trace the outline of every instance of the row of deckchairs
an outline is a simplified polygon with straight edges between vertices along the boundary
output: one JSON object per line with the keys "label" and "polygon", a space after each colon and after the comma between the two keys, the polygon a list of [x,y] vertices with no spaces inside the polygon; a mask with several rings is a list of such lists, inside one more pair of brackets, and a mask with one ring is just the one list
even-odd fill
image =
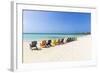
{"label": "row of deckchairs", "polygon": [[40,47],[41,48],[37,47],[37,41],[32,41],[30,45],[31,50],[39,50],[43,48],[47,48],[57,46],[55,45],[60,45],[71,42],[77,40],[77,38],[75,37],[70,37],[66,38],[58,39],[47,40],[43,40],[39,43]]}

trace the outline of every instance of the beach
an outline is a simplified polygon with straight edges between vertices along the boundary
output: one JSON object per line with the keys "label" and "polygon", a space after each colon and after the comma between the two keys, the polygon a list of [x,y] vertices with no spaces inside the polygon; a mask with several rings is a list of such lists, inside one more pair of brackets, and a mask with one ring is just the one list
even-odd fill
{"label": "beach", "polygon": [[60,45],[58,45],[54,47],[47,48],[43,48],[40,50],[31,50],[29,46],[29,45],[31,42],[32,41],[23,40],[23,63],[27,63],[40,62],[48,62],[52,61],[50,62],[57,61],[77,61],[90,60],[92,57],[92,52],[91,54],[92,50],[91,51],[92,47],[92,42],[91,35],[85,35],[87,36],[79,37],[78,36],[77,40],[72,42]]}

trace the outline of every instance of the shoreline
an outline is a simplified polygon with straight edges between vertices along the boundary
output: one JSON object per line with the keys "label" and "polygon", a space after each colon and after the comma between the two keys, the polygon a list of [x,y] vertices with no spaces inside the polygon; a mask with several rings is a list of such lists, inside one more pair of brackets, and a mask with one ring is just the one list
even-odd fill
{"label": "shoreline", "polygon": [[91,42],[92,43],[91,35],[87,35],[87,36],[78,37],[77,40],[72,42],[61,45],[58,45],[54,47],[46,48],[42,48],[42,50],[34,50],[32,51],[29,47],[29,45],[30,41],[24,41],[23,39],[23,62],[26,63],[40,62],[44,62],[45,60],[45,62],[52,61],[77,61],[86,60],[90,60],[91,58],[91,50],[92,52],[91,47],[92,49],[91,45],[92,46]]}

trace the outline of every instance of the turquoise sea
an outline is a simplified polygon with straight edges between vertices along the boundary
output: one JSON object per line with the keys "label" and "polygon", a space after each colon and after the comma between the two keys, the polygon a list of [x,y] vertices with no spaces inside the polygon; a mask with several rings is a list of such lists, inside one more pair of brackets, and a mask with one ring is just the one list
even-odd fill
{"label": "turquoise sea", "polygon": [[[59,39],[58,38],[67,38],[67,37],[81,37],[84,36],[84,34],[62,34],[62,33],[56,33],[54,34],[54,33],[23,33],[23,40]],[[85,35],[86,35],[86,34]]]}

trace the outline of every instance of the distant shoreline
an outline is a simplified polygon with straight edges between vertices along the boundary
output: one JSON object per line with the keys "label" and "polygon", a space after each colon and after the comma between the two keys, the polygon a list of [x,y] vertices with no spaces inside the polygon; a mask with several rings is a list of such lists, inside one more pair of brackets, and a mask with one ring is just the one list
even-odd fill
{"label": "distant shoreline", "polygon": [[62,35],[75,35],[73,34],[78,35],[82,35],[80,34],[88,35],[92,33],[89,32],[85,32],[81,33],[22,33],[25,34],[42,34],[40,35],[45,34],[55,35],[53,34],[57,35],[55,34],[59,35],[57,34]]}

